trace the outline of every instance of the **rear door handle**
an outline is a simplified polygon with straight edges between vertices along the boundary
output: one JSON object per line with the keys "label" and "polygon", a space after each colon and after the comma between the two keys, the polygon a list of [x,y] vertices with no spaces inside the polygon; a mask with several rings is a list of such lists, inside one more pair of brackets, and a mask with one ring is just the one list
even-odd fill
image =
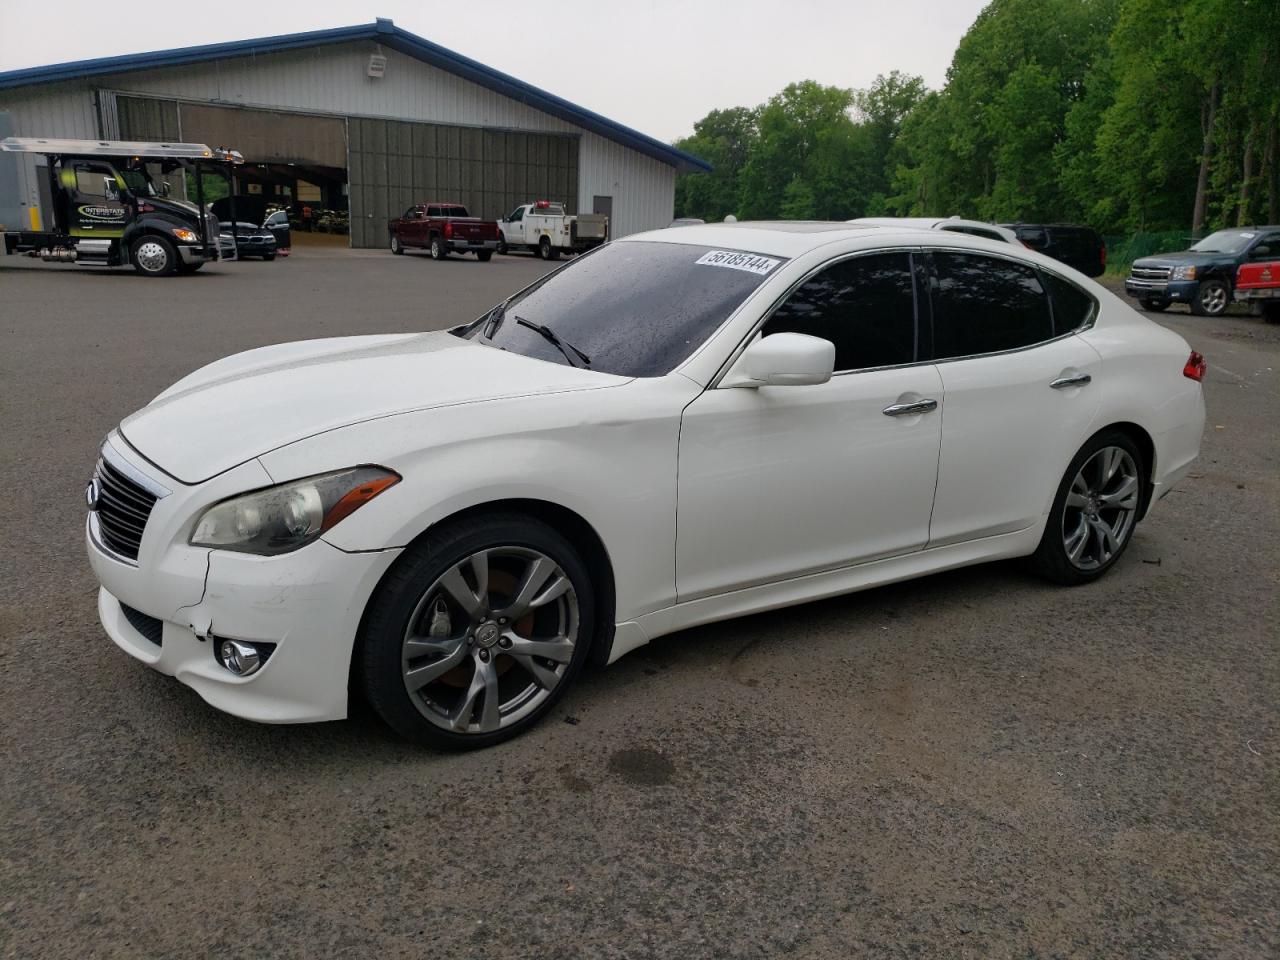
{"label": "rear door handle", "polygon": [[1078,375],[1066,377],[1061,377],[1051,382],[1050,387],[1054,389],[1062,389],[1071,387],[1088,385],[1092,379],[1091,375],[1087,374],[1078,374]]}
{"label": "rear door handle", "polygon": [[939,404],[936,399],[923,399],[918,401],[903,403],[896,403],[884,408],[882,412],[887,416],[896,417],[917,415],[935,410]]}

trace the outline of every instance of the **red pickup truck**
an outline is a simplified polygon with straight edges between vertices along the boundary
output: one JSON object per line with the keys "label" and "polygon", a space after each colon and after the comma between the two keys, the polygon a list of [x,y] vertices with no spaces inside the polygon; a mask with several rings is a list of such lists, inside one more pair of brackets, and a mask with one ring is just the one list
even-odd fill
{"label": "red pickup truck", "polygon": [[429,249],[432,259],[443,260],[451,252],[474,252],[481,261],[489,261],[499,245],[499,229],[496,221],[486,221],[471,217],[465,207],[460,204],[444,202],[429,202],[409,207],[401,217],[391,220],[388,225],[390,248],[393,254],[403,254],[406,248],[414,247]]}
{"label": "red pickup truck", "polygon": [[1255,315],[1261,314],[1270,323],[1280,323],[1280,260],[1242,264],[1238,270],[1234,291],[1235,300],[1248,302],[1253,306]]}

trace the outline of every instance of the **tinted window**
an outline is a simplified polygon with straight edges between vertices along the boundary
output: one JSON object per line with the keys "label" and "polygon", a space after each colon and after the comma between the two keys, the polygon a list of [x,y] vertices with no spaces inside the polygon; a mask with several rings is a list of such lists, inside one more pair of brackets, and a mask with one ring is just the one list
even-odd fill
{"label": "tinted window", "polygon": [[469,215],[466,208],[461,206],[447,206],[442,208],[441,215],[450,218],[467,218]]}
{"label": "tinted window", "polygon": [[1046,231],[1041,227],[1020,227],[1016,229],[1016,234],[1019,239],[1031,247],[1036,249],[1040,249],[1047,245],[1048,239]]}
{"label": "tinted window", "polygon": [[772,315],[761,332],[766,336],[782,332],[796,332],[827,339],[836,345],[835,370],[852,370],[914,362],[916,342],[915,307],[910,255],[903,253],[862,256],[836,264],[803,283]]}
{"label": "tinted window", "polygon": [[933,256],[937,278],[937,293],[934,308],[934,330],[935,358],[942,359],[995,352],[1028,346],[1054,337],[1049,304],[1036,269],[1003,259],[979,255],[937,252]]}
{"label": "tinted window", "polygon": [[441,208],[438,206],[427,206],[426,216],[430,217],[439,217],[441,214]]}
{"label": "tinted window", "polygon": [[[1271,233],[1262,237],[1258,242],[1251,250],[1250,254],[1251,258],[1262,259],[1276,257],[1280,257],[1280,233]],[[1267,248],[1264,253],[1258,253],[1259,248],[1263,248]]]}
{"label": "tinted window", "polygon": [[1092,317],[1095,306],[1094,298],[1075,285],[1050,273],[1044,272],[1042,276],[1050,296],[1052,307],[1055,334],[1060,335],[1074,331],[1085,325]]}
{"label": "tinted window", "polygon": [[561,341],[586,353],[592,370],[624,376],[660,376],[670,372],[726,320],[739,305],[786,261],[782,258],[718,251],[701,245],[623,241],[602,246],[548,276],[501,307],[501,321],[493,331],[484,319],[459,331],[460,335],[481,338],[490,332],[493,345],[523,355],[565,364],[582,365],[576,354],[571,362],[553,343],[518,320],[549,327]]}

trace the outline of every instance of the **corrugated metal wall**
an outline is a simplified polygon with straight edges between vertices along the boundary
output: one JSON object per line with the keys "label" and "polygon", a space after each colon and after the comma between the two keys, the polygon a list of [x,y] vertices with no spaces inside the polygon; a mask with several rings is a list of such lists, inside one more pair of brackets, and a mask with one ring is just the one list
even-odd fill
{"label": "corrugated metal wall", "polygon": [[[406,121],[486,129],[484,136],[510,132],[567,134],[578,138],[576,198],[577,209],[590,210],[593,195],[613,197],[613,236],[665,226],[673,215],[675,170],[668,165],[396,51],[380,50],[388,59],[386,75],[378,80],[365,75],[369,55],[379,49],[369,41],[252,57],[247,57],[0,92],[0,110],[10,110],[17,135],[94,138],[116,132],[107,128],[100,133],[94,91],[104,90],[104,110],[110,111],[111,92],[206,102],[224,106],[245,106],[373,120]],[[534,189],[546,180],[521,185],[504,136],[501,186],[481,193],[501,194],[510,201],[501,212],[520,202],[539,198]],[[551,180],[545,191],[559,199],[558,180]],[[469,189],[458,170],[459,189]],[[482,140],[479,149],[483,158],[488,140]]]}
{"label": "corrugated metal wall", "polygon": [[444,125],[355,118],[349,119],[350,161],[348,172],[353,246],[381,246],[387,241],[386,222],[413,204],[433,200],[462,202],[472,215],[494,220],[530,198],[558,199],[576,209],[578,176],[575,138],[566,135],[497,131]]}

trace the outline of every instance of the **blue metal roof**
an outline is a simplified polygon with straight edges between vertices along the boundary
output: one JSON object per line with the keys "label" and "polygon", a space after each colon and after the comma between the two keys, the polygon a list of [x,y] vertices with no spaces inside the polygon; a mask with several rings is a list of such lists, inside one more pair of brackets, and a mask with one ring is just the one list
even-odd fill
{"label": "blue metal roof", "polygon": [[684,171],[706,171],[712,168],[707,162],[621,124],[395,26],[391,19],[379,19],[371,24],[127,55],[0,72],[0,90],[142,70],[146,70],[248,55],[275,53],[330,44],[366,40],[375,42],[452,73],[536,109],[587,130]]}

